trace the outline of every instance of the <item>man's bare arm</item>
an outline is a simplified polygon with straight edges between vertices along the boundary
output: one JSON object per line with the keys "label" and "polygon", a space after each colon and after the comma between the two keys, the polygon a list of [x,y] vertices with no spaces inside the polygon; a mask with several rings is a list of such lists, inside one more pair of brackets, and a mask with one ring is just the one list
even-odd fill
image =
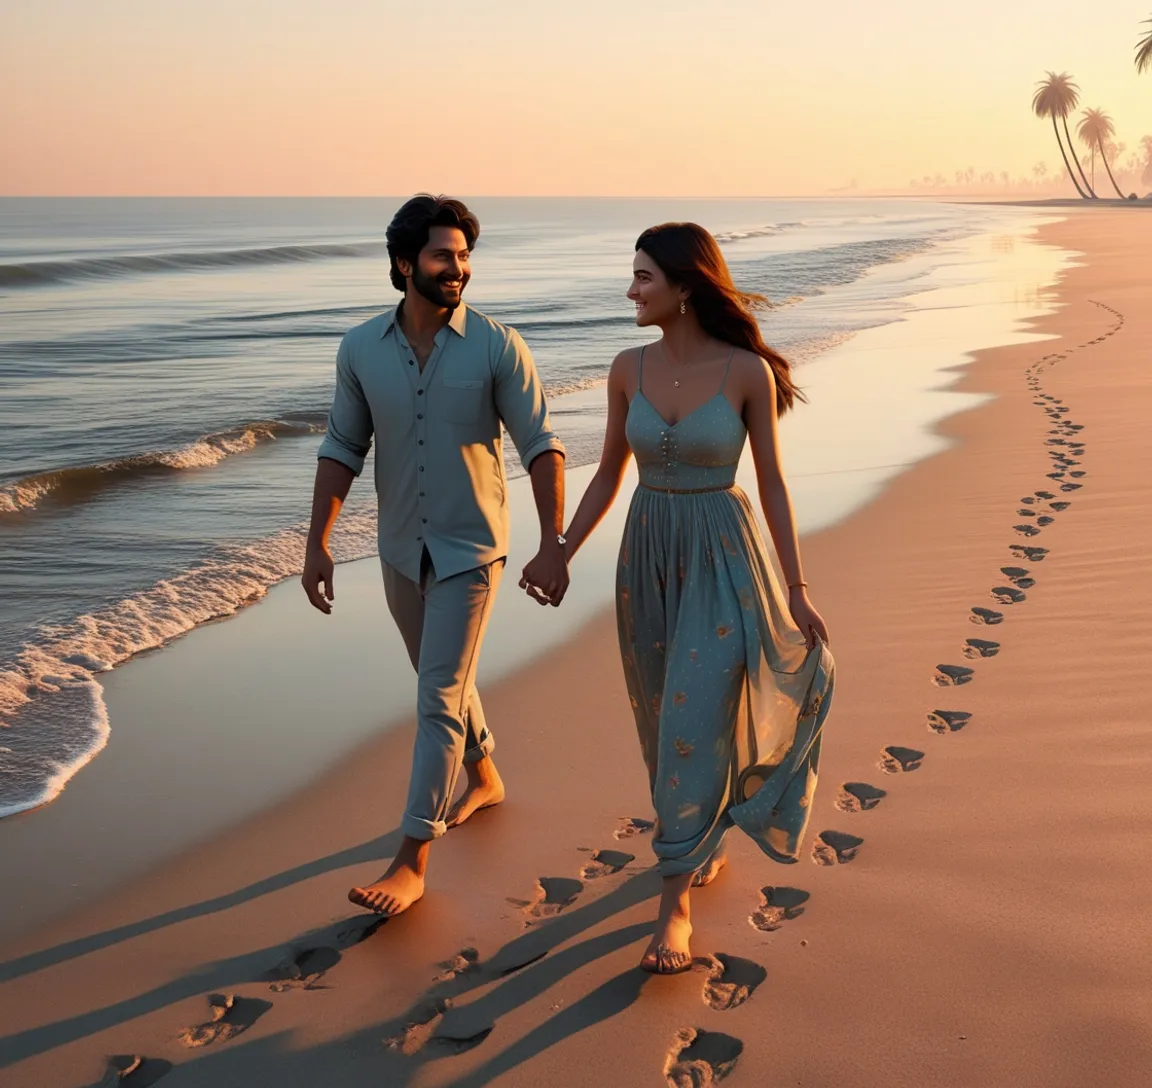
{"label": "man's bare arm", "polygon": [[[529,469],[541,531],[541,544],[538,553],[524,568],[520,584],[538,603],[558,606],[562,601],[568,587],[567,558],[558,539],[562,532],[564,511],[564,457],[556,450],[546,450],[535,457]],[[535,586],[543,596],[532,591]]]}
{"label": "man's bare arm", "polygon": [[333,574],[334,564],[328,548],[328,539],[355,477],[351,468],[331,458],[320,458],[317,463],[310,527],[308,536],[302,584],[311,604],[325,614],[329,614],[334,596]]}

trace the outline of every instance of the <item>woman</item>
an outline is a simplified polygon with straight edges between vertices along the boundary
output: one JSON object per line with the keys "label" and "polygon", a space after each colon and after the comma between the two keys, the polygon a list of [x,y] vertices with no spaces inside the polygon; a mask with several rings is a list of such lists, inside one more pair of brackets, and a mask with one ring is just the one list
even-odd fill
{"label": "woman", "polygon": [[[780,468],[776,419],[800,397],[786,361],[763,342],[751,308],[767,301],[737,290],[715,239],[695,223],[671,223],[645,230],[637,242],[630,290],[638,325],[660,327],[661,340],[617,355],[609,375],[607,431],[601,461],[565,536],[571,557],[603,518],[619,489],[630,454],[636,456],[640,478],[624,531],[617,576],[618,628],[626,681],[649,774],[657,822],[652,841],[664,883],[657,927],[640,966],[657,973],[674,973],[691,967],[689,888],[709,884],[724,866],[723,838],[733,822],[749,833],[769,856],[783,862],[796,861],[816,778],[820,731],[831,698],[832,666],[825,623],[808,598],[789,495]],[[747,497],[733,482],[746,438],[751,444],[763,507],[787,585],[785,604]]]}

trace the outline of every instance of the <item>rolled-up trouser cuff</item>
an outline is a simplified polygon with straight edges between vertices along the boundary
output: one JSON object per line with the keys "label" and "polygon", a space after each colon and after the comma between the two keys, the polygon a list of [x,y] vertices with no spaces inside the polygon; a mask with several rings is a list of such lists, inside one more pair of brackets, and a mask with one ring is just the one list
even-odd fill
{"label": "rolled-up trouser cuff", "polygon": [[485,729],[480,741],[475,745],[464,752],[463,759],[464,764],[476,763],[487,757],[495,750],[495,740],[493,735]]}
{"label": "rolled-up trouser cuff", "polygon": [[405,813],[401,820],[400,829],[405,836],[420,841],[430,841],[445,835],[448,829],[445,821],[430,821]]}

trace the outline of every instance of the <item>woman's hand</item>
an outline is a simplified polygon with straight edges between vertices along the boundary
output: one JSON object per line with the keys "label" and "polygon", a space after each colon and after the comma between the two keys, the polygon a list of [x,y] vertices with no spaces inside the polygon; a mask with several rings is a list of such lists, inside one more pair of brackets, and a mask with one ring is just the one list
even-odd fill
{"label": "woman's hand", "polygon": [[823,619],[809,600],[804,586],[789,587],[789,609],[795,623],[804,636],[808,649],[815,647],[817,635],[827,645],[830,641],[827,627]]}

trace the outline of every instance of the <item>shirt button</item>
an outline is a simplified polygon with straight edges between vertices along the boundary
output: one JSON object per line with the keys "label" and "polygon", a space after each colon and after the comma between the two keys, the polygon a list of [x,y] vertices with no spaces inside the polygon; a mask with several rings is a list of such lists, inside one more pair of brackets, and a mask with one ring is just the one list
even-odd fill
{"label": "shirt button", "polygon": [[424,498],[425,497],[425,493],[424,492],[420,492],[419,495],[420,498]]}
{"label": "shirt button", "polygon": [[409,363],[410,366],[415,365],[415,361],[411,359],[410,358]]}
{"label": "shirt button", "polygon": [[419,389],[418,388],[417,393],[418,396],[422,396],[424,392],[424,390],[423,389]]}
{"label": "shirt button", "polygon": [[419,470],[420,472],[424,472],[424,466],[419,466]]}
{"label": "shirt button", "polygon": [[422,524],[427,524],[427,519],[425,518],[421,518]]}
{"label": "shirt button", "polygon": [[423,446],[424,444],[424,440],[418,440],[418,445]]}
{"label": "shirt button", "polygon": [[422,413],[418,413],[416,419],[421,420],[424,418]]}

